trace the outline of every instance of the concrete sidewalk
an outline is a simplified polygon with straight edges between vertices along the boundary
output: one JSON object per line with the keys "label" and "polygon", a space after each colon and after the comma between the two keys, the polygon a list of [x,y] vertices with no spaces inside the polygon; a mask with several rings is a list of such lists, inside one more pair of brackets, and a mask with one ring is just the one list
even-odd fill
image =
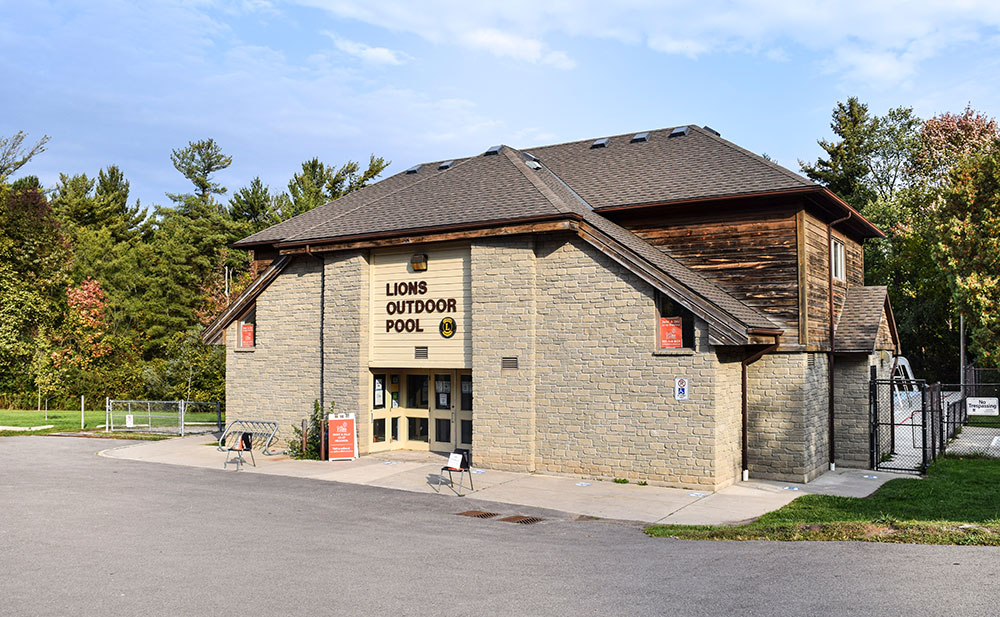
{"label": "concrete sidewalk", "polygon": [[[889,479],[911,476],[846,469],[829,472],[807,485],[758,480],[739,483],[716,492],[626,484],[559,476],[474,469],[472,476],[476,489],[468,489],[468,479],[463,494],[480,500],[550,509],[586,516],[653,523],[710,525],[731,524],[752,519],[783,506],[799,496],[811,493],[860,497],[868,495]],[[439,473],[447,458],[437,453],[398,451],[365,456],[353,461],[297,461],[283,455],[265,456],[255,453],[257,466],[245,465],[242,472],[278,475],[366,485],[414,492],[433,493],[440,487],[443,498],[459,499]],[[99,454],[106,457],[222,470],[226,454],[217,450],[210,436],[198,435],[152,442],[144,442],[103,450]]]}

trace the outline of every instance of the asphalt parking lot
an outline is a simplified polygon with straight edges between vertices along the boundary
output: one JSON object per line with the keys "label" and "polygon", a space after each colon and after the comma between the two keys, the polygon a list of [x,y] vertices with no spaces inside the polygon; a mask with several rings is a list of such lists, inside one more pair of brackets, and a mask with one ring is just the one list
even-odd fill
{"label": "asphalt parking lot", "polygon": [[[109,441],[58,437],[0,438],[0,615],[228,615],[232,614],[439,615],[903,615],[995,615],[1000,598],[997,570],[1000,554],[996,548],[831,543],[693,542],[647,538],[637,526],[505,505],[501,515],[535,515],[546,520],[532,526],[456,516],[456,500],[384,488],[104,458],[95,452],[115,445]],[[497,511],[498,504],[469,500],[462,507]]]}

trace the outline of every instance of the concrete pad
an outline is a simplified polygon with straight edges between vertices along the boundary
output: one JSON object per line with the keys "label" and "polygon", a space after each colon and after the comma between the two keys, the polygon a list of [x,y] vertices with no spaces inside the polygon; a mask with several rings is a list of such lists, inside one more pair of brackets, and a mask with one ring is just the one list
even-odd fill
{"label": "concrete pad", "polygon": [[609,482],[590,481],[588,486],[577,486],[581,481],[575,478],[522,474],[513,474],[517,478],[497,486],[476,491],[474,496],[478,499],[560,510],[587,516],[655,522],[698,498],[690,496],[690,490],[648,486],[620,485]]}
{"label": "concrete pad", "polygon": [[921,479],[916,475],[874,471],[850,468],[841,468],[834,471],[828,471],[811,482],[807,483],[794,483],[766,480],[752,480],[739,485],[749,485],[754,486],[761,490],[769,490],[768,487],[774,490],[788,490],[783,487],[794,487],[800,490],[790,492],[855,497],[865,497],[871,494],[887,481],[898,478],[915,479]]}
{"label": "concrete pad", "polygon": [[[824,474],[808,485],[761,480],[738,483],[716,492],[616,483],[571,477],[486,470],[472,475],[475,491],[466,483],[462,493],[477,500],[554,510],[592,517],[672,524],[723,525],[746,521],[783,506],[799,496],[812,493],[861,497],[868,495],[889,479],[912,476],[852,469],[841,469]],[[255,455],[257,466],[244,465],[240,473],[255,473],[366,485],[422,493],[437,493],[455,498],[455,494],[439,474],[447,455],[427,452],[394,451],[368,455],[352,461],[299,461],[284,455]],[[106,457],[222,470],[225,457],[204,434],[152,442],[139,442],[102,451],[101,455]],[[226,471],[235,472],[231,464]]]}

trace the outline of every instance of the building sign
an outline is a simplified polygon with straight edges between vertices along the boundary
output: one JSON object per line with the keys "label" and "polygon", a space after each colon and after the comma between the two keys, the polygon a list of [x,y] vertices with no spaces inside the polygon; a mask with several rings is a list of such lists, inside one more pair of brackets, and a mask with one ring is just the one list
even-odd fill
{"label": "building sign", "polygon": [[472,297],[471,250],[469,246],[452,245],[442,247],[421,249],[421,255],[426,254],[426,269],[414,270],[412,262],[414,247],[374,250],[371,255],[370,305],[371,367],[411,367],[472,368]]}
{"label": "building sign", "polygon": [[1000,400],[996,397],[967,397],[966,404],[967,414],[970,416],[1000,416]]}
{"label": "building sign", "polygon": [[662,317],[660,320],[660,349],[678,348],[682,347],[682,317]]}
{"label": "building sign", "polygon": [[451,317],[444,317],[439,324],[439,331],[442,337],[447,338],[451,338],[455,334],[457,326],[455,320]]}
{"label": "building sign", "polygon": [[688,400],[689,396],[689,380],[686,378],[675,378],[674,396],[676,400]]}
{"label": "building sign", "polygon": [[358,457],[358,450],[355,414],[328,414],[328,460],[352,460]]}
{"label": "building sign", "polygon": [[[386,299],[385,310],[388,317],[385,320],[385,333],[403,333],[424,332],[420,322],[420,316],[424,314],[431,315],[435,313],[453,313],[457,311],[457,298],[427,298],[419,297],[415,299],[411,296],[423,296],[427,294],[429,287],[426,280],[404,282],[386,283]],[[407,300],[395,298],[410,296]],[[444,322],[442,321],[442,335]]]}
{"label": "building sign", "polygon": [[241,324],[241,347],[254,347],[254,324],[249,323]]}

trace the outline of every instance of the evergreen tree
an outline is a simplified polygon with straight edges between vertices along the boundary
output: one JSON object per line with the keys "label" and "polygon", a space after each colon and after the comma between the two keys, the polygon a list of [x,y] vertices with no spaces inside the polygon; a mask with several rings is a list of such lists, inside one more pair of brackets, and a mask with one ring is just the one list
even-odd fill
{"label": "evergreen tree", "polygon": [[382,158],[371,155],[367,169],[361,172],[359,164],[354,161],[349,161],[336,170],[315,158],[303,162],[300,173],[295,174],[288,184],[289,199],[279,214],[282,221],[312,209],[365,186],[379,176],[389,163]]}
{"label": "evergreen tree", "polygon": [[111,165],[99,171],[95,186],[95,199],[104,217],[103,225],[109,228],[116,241],[126,240],[135,237],[140,231],[145,218],[145,212],[138,200],[131,206],[127,205],[131,185],[117,166]]}
{"label": "evergreen tree", "polygon": [[264,185],[259,177],[254,177],[249,186],[239,189],[230,200],[228,209],[229,217],[235,222],[241,225],[242,231],[247,236],[278,222],[276,208],[276,196],[272,195],[268,186]]}
{"label": "evergreen tree", "polygon": [[[175,168],[194,185],[196,198],[204,204],[210,203],[213,195],[221,195],[226,192],[227,188],[213,181],[212,177],[215,172],[225,169],[231,165],[232,158],[222,153],[221,148],[212,138],[189,143],[187,147],[173,150],[170,158]],[[183,194],[168,194],[169,198],[182,205],[187,195]]]}
{"label": "evergreen tree", "polygon": [[819,158],[813,165],[799,161],[802,171],[812,180],[824,185],[857,209],[874,197],[873,193],[863,180],[868,172],[868,159],[872,151],[871,136],[873,125],[867,105],[860,103],[856,97],[850,97],[846,103],[837,102],[830,127],[840,140],[832,142],[824,139],[817,141],[827,155],[827,159]]}

